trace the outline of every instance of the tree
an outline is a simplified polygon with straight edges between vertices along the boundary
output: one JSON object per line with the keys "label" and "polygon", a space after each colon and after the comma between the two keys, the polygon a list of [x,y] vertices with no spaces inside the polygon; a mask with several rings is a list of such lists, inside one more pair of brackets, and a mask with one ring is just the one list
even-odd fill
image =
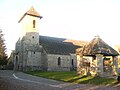
{"label": "tree", "polygon": [[6,46],[4,42],[5,41],[3,37],[4,36],[1,29],[0,30],[0,66],[6,65],[7,63],[7,57],[6,50]]}

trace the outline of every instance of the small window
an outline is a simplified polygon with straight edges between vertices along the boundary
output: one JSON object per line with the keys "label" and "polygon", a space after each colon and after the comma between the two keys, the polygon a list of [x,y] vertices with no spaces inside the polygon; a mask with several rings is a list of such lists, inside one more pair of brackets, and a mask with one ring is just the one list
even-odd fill
{"label": "small window", "polygon": [[35,55],[35,52],[34,53]]}
{"label": "small window", "polygon": [[35,20],[33,20],[33,28],[35,28],[35,24],[36,24]]}
{"label": "small window", "polygon": [[16,56],[16,61],[18,61],[18,56]]}
{"label": "small window", "polygon": [[74,64],[74,59],[72,59],[72,63],[71,61],[72,67]]}
{"label": "small window", "polygon": [[31,37],[34,39],[34,36]]}
{"label": "small window", "polygon": [[61,59],[62,58],[58,57],[58,64],[60,67],[61,63]]}

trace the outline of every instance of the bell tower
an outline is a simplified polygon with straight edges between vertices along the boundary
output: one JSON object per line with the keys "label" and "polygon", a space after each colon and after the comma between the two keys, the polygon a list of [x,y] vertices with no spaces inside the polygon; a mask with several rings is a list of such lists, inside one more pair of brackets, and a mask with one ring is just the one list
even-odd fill
{"label": "bell tower", "polygon": [[21,39],[25,38],[23,39],[27,41],[24,42],[27,42],[29,44],[39,44],[39,21],[42,17],[33,7],[33,5],[20,19],[18,22],[20,23],[21,29]]}
{"label": "bell tower", "polygon": [[19,60],[18,64],[19,66],[19,70],[25,71],[30,70],[42,70],[42,68],[47,67],[47,64],[44,64],[44,62],[47,63],[47,59],[43,61],[42,58],[42,48],[40,44],[39,43],[39,24],[40,24],[39,22],[42,17],[32,6],[20,19],[19,22],[18,20],[20,27],[21,25],[21,36],[19,40],[16,44],[16,51],[18,52]]}

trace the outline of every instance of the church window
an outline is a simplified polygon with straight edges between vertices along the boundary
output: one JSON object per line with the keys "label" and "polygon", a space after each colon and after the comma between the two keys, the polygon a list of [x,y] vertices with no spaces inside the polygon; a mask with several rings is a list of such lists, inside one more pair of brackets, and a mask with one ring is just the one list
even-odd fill
{"label": "church window", "polygon": [[33,20],[33,28],[35,28],[35,24],[36,24],[35,20]]}
{"label": "church window", "polygon": [[60,67],[61,63],[61,59],[62,58],[58,57],[58,64]]}
{"label": "church window", "polygon": [[71,61],[72,67],[74,64],[74,59],[72,59],[72,63]]}
{"label": "church window", "polygon": [[35,52],[34,53],[35,55]]}

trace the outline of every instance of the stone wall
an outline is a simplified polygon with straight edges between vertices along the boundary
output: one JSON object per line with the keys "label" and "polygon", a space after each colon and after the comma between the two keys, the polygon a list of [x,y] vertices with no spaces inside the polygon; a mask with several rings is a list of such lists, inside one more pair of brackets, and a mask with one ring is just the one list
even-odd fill
{"label": "stone wall", "polygon": [[47,71],[48,69],[48,60],[46,52],[43,50],[43,52],[41,54],[41,68],[43,71]]}
{"label": "stone wall", "polygon": [[70,66],[71,66],[70,70],[72,71],[76,71],[77,69],[77,58],[76,54],[70,54]]}
{"label": "stone wall", "polygon": [[28,44],[39,44],[39,33],[35,32],[27,32],[24,38],[23,43]]}
{"label": "stone wall", "polygon": [[[48,57],[48,71],[70,71],[72,67],[72,65],[71,65],[71,59],[73,58],[73,59],[75,59],[75,57],[73,57],[75,55],[71,56],[71,55],[56,55],[56,54],[49,54],[47,56]],[[60,58],[61,62],[60,62],[60,65],[58,64],[58,58]],[[76,62],[74,62],[74,65],[76,65]],[[74,61],[75,61],[75,60]]]}
{"label": "stone wall", "polygon": [[30,51],[26,52],[29,53],[26,55],[29,55],[25,57],[27,57],[27,66],[41,66],[41,52],[39,52],[35,51],[37,52],[33,51],[35,52]]}
{"label": "stone wall", "polygon": [[27,72],[29,70],[39,70],[46,71],[47,69],[47,60],[46,56],[43,52],[39,52],[35,51],[37,52],[28,51],[28,52],[27,56],[28,54],[27,59],[26,68]]}

